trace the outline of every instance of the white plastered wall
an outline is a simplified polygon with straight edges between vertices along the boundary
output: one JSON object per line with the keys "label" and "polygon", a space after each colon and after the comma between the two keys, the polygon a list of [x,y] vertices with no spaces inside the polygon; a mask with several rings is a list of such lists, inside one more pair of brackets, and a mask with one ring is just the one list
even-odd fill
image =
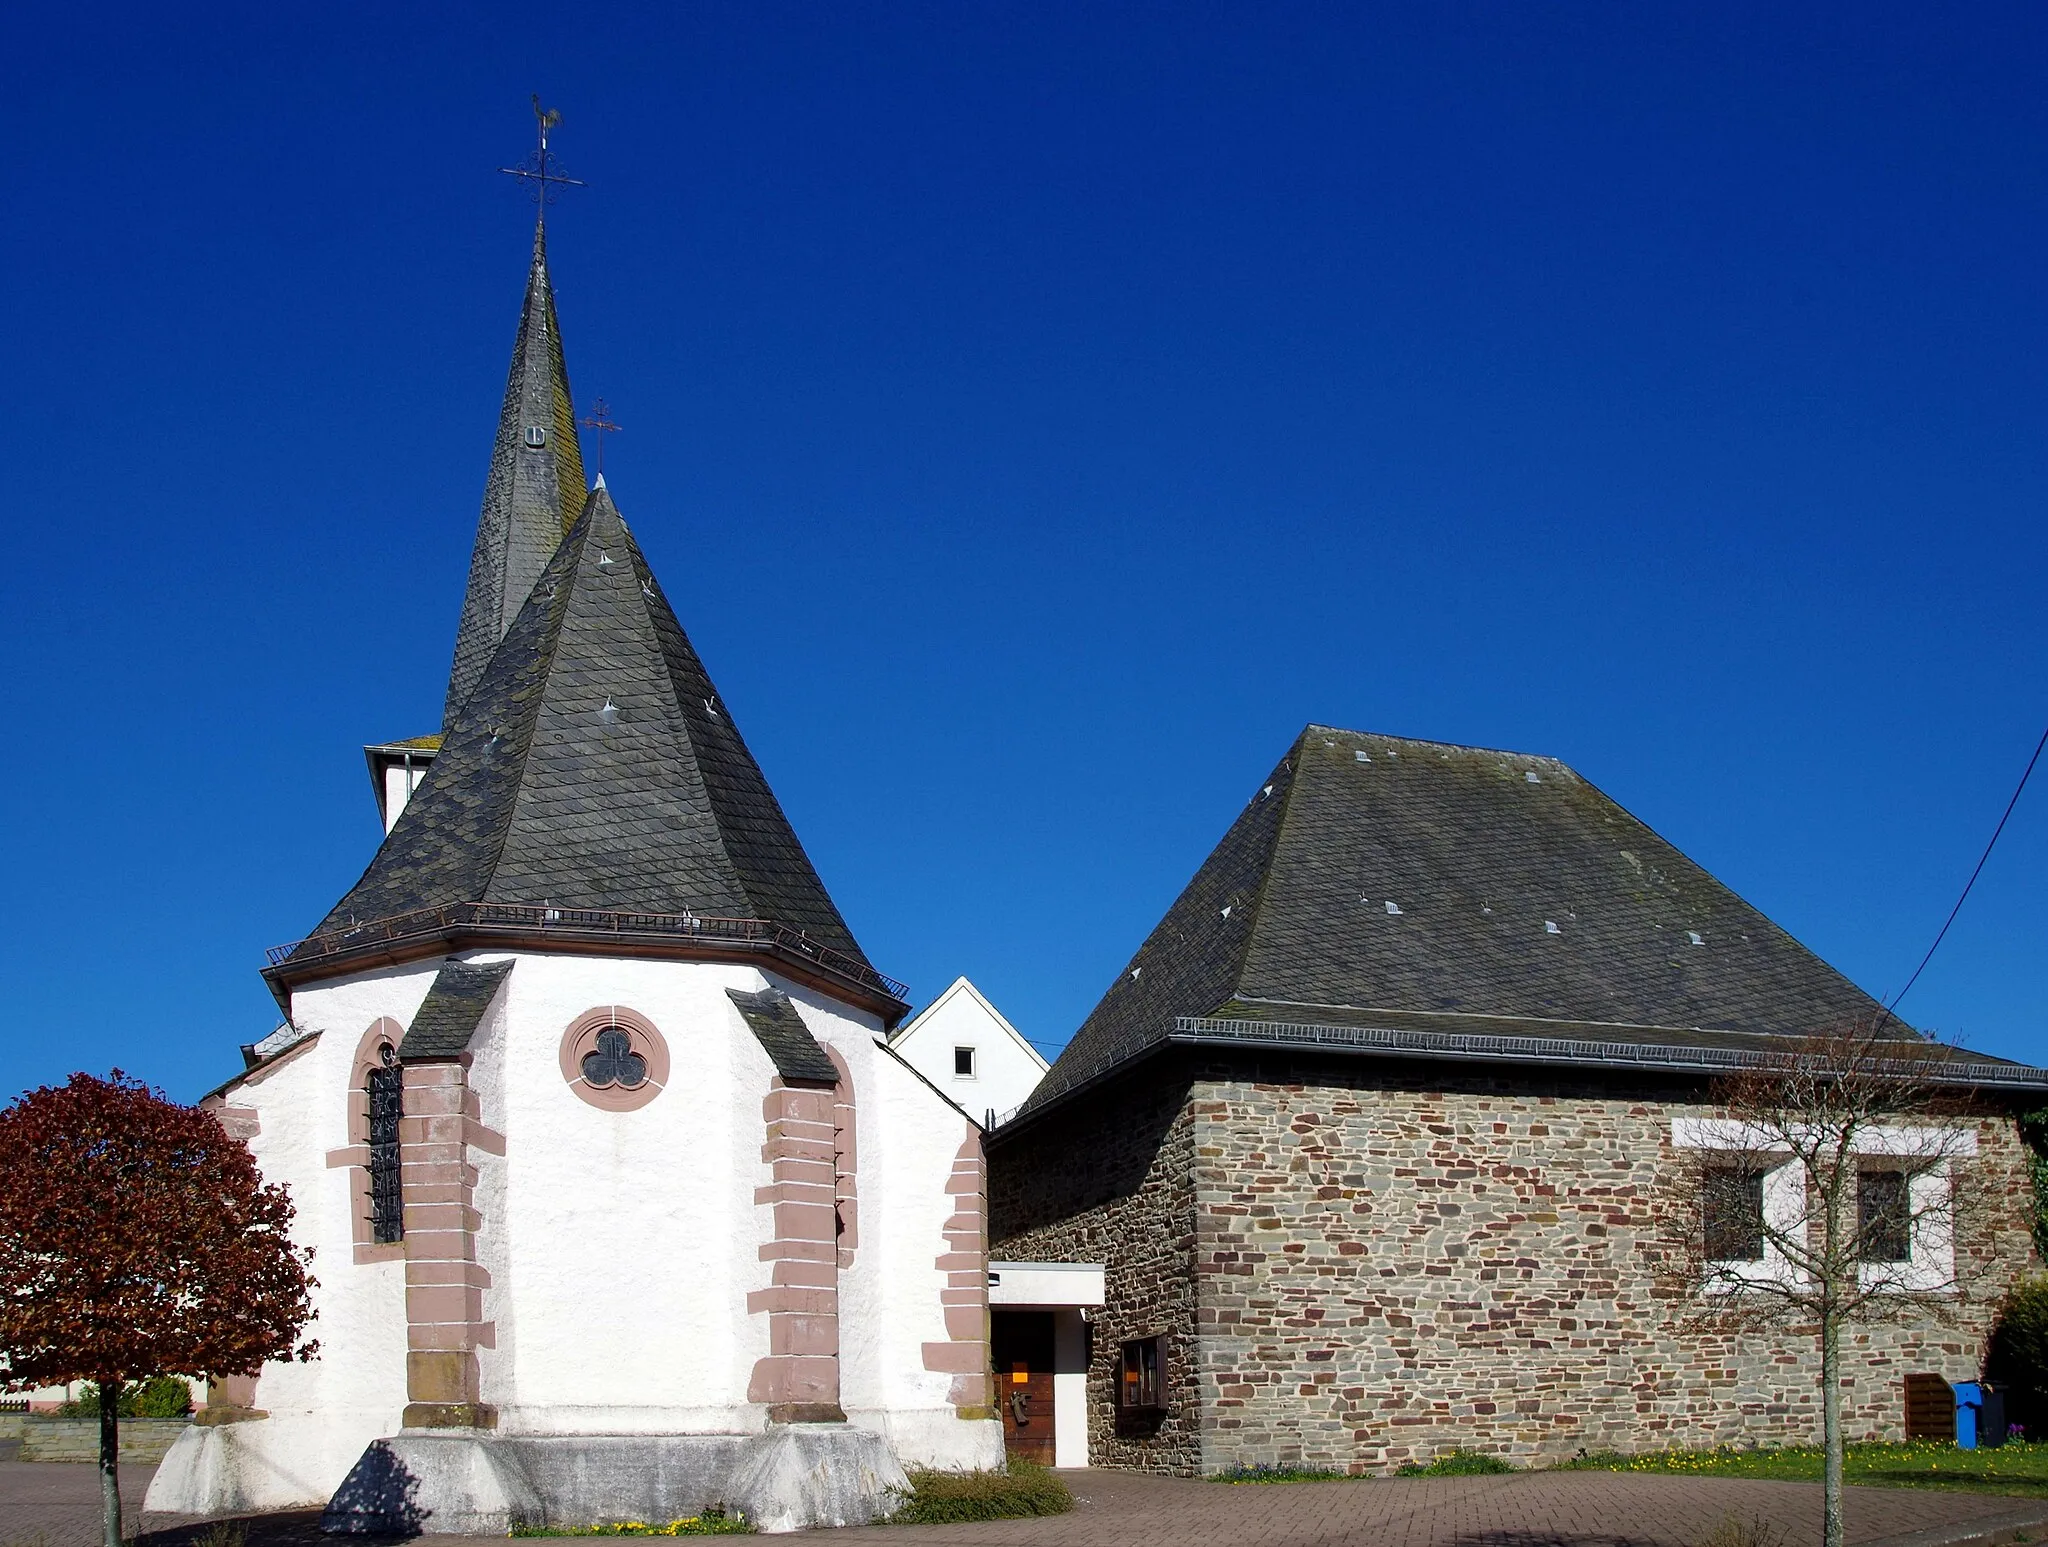
{"label": "white plastered wall", "polygon": [[[845,1057],[856,1091],[860,1247],[841,1281],[842,1400],[854,1422],[886,1434],[908,1465],[987,1466],[1001,1459],[997,1426],[960,1420],[950,1402],[950,1376],[923,1368],[923,1343],[946,1339],[940,1256],[954,1159],[971,1125],[877,1043],[879,1023],[823,996],[744,966],[478,951],[464,960],[516,962],[470,1045],[469,1079],[485,1126],[505,1136],[503,1158],[472,1148],[488,1342],[479,1352],[482,1401],[497,1408],[500,1432],[753,1432],[766,1418],[746,1393],[756,1361],[768,1354],[768,1317],[747,1311],[747,1293],[770,1282],[759,1248],[773,1237],[772,1211],[754,1196],[769,1180],[762,1106],[774,1067],[724,990],[783,987],[815,1034]],[[327,1151],[348,1145],[347,1104],[358,1043],[380,1016],[409,1025],[442,963],[435,961],[322,984],[295,996],[294,1021],[315,1035],[226,1093],[230,1104],[257,1108],[262,1126],[251,1146],[267,1179],[285,1182],[299,1205],[297,1237],[316,1248],[318,1361],[266,1367],[257,1400],[271,1418],[207,1433],[209,1459],[162,1469],[151,1508],[177,1509],[229,1446],[249,1509],[324,1503],[373,1439],[397,1432],[406,1401],[404,1262],[354,1262],[352,1173],[326,1164]],[[655,1100],[632,1112],[604,1111],[580,1099],[561,1076],[562,1032],[587,1010],[621,1004],[650,1019],[669,1046],[671,1079]]]}
{"label": "white plastered wall", "polygon": [[769,980],[790,995],[813,1034],[844,1057],[855,1085],[860,1239],[854,1262],[840,1276],[841,1399],[850,1421],[886,1435],[906,1465],[951,1468],[985,1467],[1000,1464],[1000,1425],[959,1418],[952,1401],[952,1375],[924,1368],[924,1344],[949,1340],[941,1294],[948,1281],[937,1260],[948,1249],[944,1230],[956,1207],[948,1186],[959,1151],[976,1130],[963,1114],[877,1041],[878,1025],[795,984]]}
{"label": "white plastered wall", "polygon": [[[760,974],[740,966],[521,954],[500,995],[501,1012],[473,1045],[473,1074],[485,1124],[505,1134],[506,1156],[479,1169],[480,1254],[492,1278],[483,1305],[496,1341],[480,1355],[483,1401],[497,1407],[503,1432],[685,1433],[749,1431],[764,1421],[745,1393],[753,1362],[767,1352],[766,1319],[747,1314],[746,1293],[767,1283],[755,1189],[768,1179],[760,1154],[767,1063],[724,991],[759,987]],[[629,1007],[652,1022],[668,1045],[670,1082],[651,1102],[631,1112],[603,1111],[578,1097],[561,1076],[559,1049],[564,1029],[587,1011],[610,1005]]]}
{"label": "white plastered wall", "polygon": [[406,805],[424,780],[431,764],[431,758],[417,761],[396,760],[383,764],[383,807],[384,827],[387,835],[396,824]]}
{"label": "white plastered wall", "polygon": [[[841,1401],[852,1421],[887,1435],[908,1465],[992,1465],[986,1424],[960,1420],[951,1403],[951,1376],[923,1368],[923,1344],[947,1339],[940,1268],[954,1160],[973,1126],[878,1044],[879,1022],[802,985],[738,965],[521,956],[472,1052],[484,1123],[506,1135],[505,1160],[480,1166],[481,1253],[493,1281],[484,1298],[497,1346],[482,1352],[483,1400],[497,1407],[502,1432],[748,1432],[766,1423],[747,1391],[757,1361],[768,1354],[768,1316],[748,1312],[748,1293],[769,1287],[772,1265],[759,1252],[774,1237],[773,1209],[754,1200],[770,1180],[763,1109],[776,1070],[725,990],[776,987],[789,994],[812,1033],[844,1058],[855,1088],[857,1248],[840,1286]],[[648,1105],[625,1113],[596,1109],[571,1092],[559,1070],[561,1033],[585,1011],[614,1003],[636,1010],[660,1030],[671,1054],[671,1083]]]}
{"label": "white plastered wall", "polygon": [[[979,1120],[992,1110],[1000,1117],[1022,1105],[1046,1073],[1049,1065],[965,976],[960,978],[890,1040],[892,1049],[963,1110]],[[958,1048],[973,1049],[974,1072],[970,1075],[956,1074],[955,1053]]]}
{"label": "white plastered wall", "polygon": [[322,1349],[311,1363],[268,1363],[259,1378],[255,1402],[265,1419],[186,1433],[152,1480],[146,1508],[182,1512],[222,1506],[254,1510],[323,1505],[372,1440],[397,1431],[405,1401],[406,1324],[403,1261],[355,1263],[353,1176],[348,1168],[327,1166],[327,1152],[348,1145],[348,1099],[358,1044],[380,1016],[407,1023],[428,991],[437,963],[354,976],[299,993],[292,1002],[292,1021],[307,1034],[287,1051],[224,1090],[226,1104],[258,1113],[258,1130],[248,1144],[266,1181],[286,1185],[296,1206],[293,1239],[314,1249],[311,1335]]}

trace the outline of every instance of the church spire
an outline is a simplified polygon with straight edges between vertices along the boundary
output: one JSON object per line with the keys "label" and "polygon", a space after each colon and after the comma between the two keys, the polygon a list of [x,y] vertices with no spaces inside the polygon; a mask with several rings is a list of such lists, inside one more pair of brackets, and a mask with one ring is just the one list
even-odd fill
{"label": "church spire", "polygon": [[584,502],[584,474],[546,254],[544,223],[537,220],[529,277],[476,537],[444,711],[443,730],[449,727]]}

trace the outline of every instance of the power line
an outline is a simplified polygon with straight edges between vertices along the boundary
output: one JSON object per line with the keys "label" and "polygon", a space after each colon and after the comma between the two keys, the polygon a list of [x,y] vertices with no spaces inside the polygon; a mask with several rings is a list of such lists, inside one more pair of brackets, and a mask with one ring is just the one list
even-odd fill
{"label": "power line", "polygon": [[1991,837],[1951,911],[1934,940],[1906,983],[1884,1008],[1888,1018],[1917,982],[1948,933],[2002,834],[2013,811],[2048,743],[2048,728],[2043,733]]}

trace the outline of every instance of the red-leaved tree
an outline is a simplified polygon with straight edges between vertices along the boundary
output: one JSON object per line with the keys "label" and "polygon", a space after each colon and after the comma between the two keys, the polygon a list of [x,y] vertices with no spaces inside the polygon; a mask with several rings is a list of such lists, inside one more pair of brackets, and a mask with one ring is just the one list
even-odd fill
{"label": "red-leaved tree", "polygon": [[288,1231],[295,1210],[284,1187],[264,1184],[249,1150],[206,1112],[177,1104],[116,1070],[107,1081],[77,1073],[65,1085],[28,1091],[0,1114],[0,1380],[13,1391],[91,1379],[100,1389],[100,1463],[107,1547],[121,1547],[121,1507],[118,1489],[118,1394],[125,1383],[160,1375],[255,1375],[265,1361],[314,1358],[318,1345],[300,1338],[311,1316],[308,1250],[292,1243]]}

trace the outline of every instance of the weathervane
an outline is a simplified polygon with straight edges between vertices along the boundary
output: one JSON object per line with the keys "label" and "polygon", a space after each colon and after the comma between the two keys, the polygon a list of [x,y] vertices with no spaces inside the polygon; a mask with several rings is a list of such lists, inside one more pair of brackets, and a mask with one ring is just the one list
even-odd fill
{"label": "weathervane", "polygon": [[536,92],[531,98],[537,125],[537,149],[520,167],[500,167],[500,173],[531,181],[543,221],[546,206],[553,201],[559,188],[588,186],[583,181],[567,176],[549,149],[548,132],[562,121],[558,110],[544,108]]}
{"label": "weathervane", "polygon": [[604,436],[619,431],[621,427],[610,419],[610,406],[605,398],[599,397],[593,400],[591,415],[578,421],[581,426],[593,429],[596,433],[597,461],[597,476],[601,479],[603,475]]}

